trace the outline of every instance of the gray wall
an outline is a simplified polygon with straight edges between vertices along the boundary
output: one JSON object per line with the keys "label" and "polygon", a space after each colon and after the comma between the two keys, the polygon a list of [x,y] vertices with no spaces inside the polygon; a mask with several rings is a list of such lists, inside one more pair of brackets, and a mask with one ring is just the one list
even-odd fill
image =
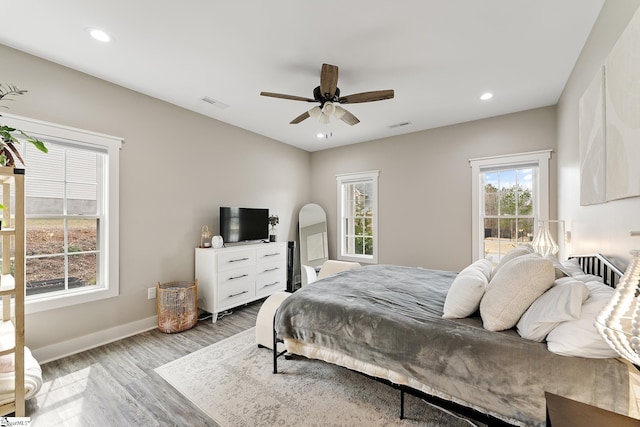
{"label": "gray wall", "polygon": [[[379,263],[384,263],[452,270],[459,270],[471,262],[471,170],[468,160],[472,158],[556,148],[556,109],[551,106],[543,108],[486,119],[359,144],[312,153],[311,166],[311,201],[324,207],[328,218],[330,258],[336,258],[336,219],[337,215],[336,174],[374,170],[380,170],[379,183]],[[556,210],[556,194],[555,155],[552,155],[550,184],[551,190],[550,216],[554,218]]]}
{"label": "gray wall", "polygon": [[614,201],[603,204],[587,206],[580,206],[580,195],[578,113],[579,100],[587,86],[593,79],[635,11],[640,7],[640,0],[607,0],[568,81],[558,104],[558,191],[561,196],[558,201],[559,218],[567,220],[567,230],[571,231],[572,237],[567,251],[571,253],[593,253],[598,252],[615,257],[624,265],[630,259],[629,250],[640,247],[640,238],[630,236],[630,231],[640,230],[640,197]]}
{"label": "gray wall", "polygon": [[[120,297],[28,315],[26,321],[26,340],[29,347],[35,349],[107,330],[154,316],[156,312],[156,300],[147,300],[147,288],[162,282],[194,279],[194,249],[200,242],[200,228],[205,225],[218,233],[218,209],[220,205],[265,207],[280,216],[279,240],[295,239],[298,211],[308,201],[310,154],[306,152],[69,69],[0,45],[0,78],[3,83],[14,84],[30,92],[11,103],[10,113],[102,133],[123,137],[125,142],[120,154]],[[180,90],[178,85],[170,90]]]}

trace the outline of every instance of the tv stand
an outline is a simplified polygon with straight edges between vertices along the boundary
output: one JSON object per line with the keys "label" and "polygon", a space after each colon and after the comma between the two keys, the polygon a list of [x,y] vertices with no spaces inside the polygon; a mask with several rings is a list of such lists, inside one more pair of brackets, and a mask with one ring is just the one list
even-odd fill
{"label": "tv stand", "polygon": [[215,249],[211,248],[196,248],[195,257],[195,276],[198,280],[198,307],[212,314],[212,321],[216,323],[218,313],[268,296],[277,291],[285,290],[287,283],[287,242],[264,243],[244,244]]}

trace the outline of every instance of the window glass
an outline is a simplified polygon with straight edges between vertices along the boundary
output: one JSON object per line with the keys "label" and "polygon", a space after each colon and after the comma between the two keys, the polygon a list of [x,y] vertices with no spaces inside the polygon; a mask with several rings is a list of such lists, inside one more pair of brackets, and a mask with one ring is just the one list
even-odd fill
{"label": "window glass", "polygon": [[486,258],[497,264],[501,257],[519,244],[531,241],[535,232],[533,228],[535,207],[533,177],[535,168],[531,166],[521,168],[503,169],[498,171],[489,169],[481,172],[482,196],[484,209],[481,220],[484,225],[484,239],[482,243],[482,252]]}
{"label": "window glass", "polygon": [[339,252],[338,259],[377,263],[377,250],[376,246],[377,240],[377,172],[369,172],[367,173],[341,175],[337,176],[338,184],[338,205],[340,224],[338,232]]}
{"label": "window glass", "polygon": [[54,152],[58,164],[48,164],[45,159],[49,155],[32,149],[26,153],[27,162],[35,164],[26,175],[26,210],[27,214],[26,227],[26,248],[27,256],[26,287],[27,297],[72,290],[86,286],[105,285],[97,276],[97,262],[102,250],[98,244],[99,224],[104,212],[99,211],[98,194],[98,186],[104,181],[100,175],[106,158],[106,153],[87,150],[82,147],[59,144],[53,141],[45,141],[49,152]]}

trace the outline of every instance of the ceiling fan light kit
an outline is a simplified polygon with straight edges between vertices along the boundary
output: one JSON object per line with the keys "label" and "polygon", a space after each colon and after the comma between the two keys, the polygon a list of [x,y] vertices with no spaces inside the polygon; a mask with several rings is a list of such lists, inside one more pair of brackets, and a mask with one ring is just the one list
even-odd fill
{"label": "ceiling fan light kit", "polygon": [[290,124],[298,124],[307,118],[312,117],[318,120],[322,123],[327,124],[332,116],[352,126],[359,123],[359,119],[338,104],[360,103],[391,99],[394,97],[394,90],[383,90],[359,93],[340,97],[340,90],[337,86],[338,78],[338,67],[334,65],[323,64],[320,77],[320,85],[313,89],[314,99],[299,96],[289,95],[270,92],[261,92],[260,95],[270,97],[300,101],[311,102],[317,102],[321,104],[305,112],[291,121]]}

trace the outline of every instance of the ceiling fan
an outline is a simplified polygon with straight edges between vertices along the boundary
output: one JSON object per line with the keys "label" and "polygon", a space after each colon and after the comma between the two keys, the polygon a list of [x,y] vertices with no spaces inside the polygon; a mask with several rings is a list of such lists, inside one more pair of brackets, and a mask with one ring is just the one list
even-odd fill
{"label": "ceiling fan", "polygon": [[290,124],[297,124],[310,117],[318,118],[323,123],[328,123],[332,116],[352,126],[360,122],[358,118],[348,111],[337,104],[349,104],[369,102],[394,98],[394,90],[384,90],[365,92],[344,96],[340,96],[340,90],[337,86],[338,78],[338,66],[326,64],[322,64],[320,79],[320,85],[313,90],[313,99],[299,96],[290,95],[268,92],[261,92],[260,95],[271,97],[315,103],[319,101],[320,105],[314,107],[310,110],[303,113],[291,121]]}

